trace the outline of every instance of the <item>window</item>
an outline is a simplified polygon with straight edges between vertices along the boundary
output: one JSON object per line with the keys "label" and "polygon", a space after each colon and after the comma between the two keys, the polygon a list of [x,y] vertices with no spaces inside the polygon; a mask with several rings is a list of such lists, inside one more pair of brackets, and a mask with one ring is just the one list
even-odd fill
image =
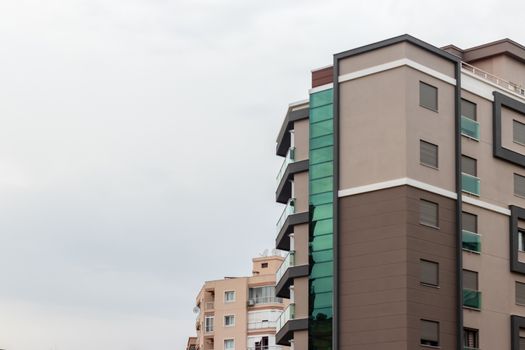
{"label": "window", "polygon": [[520,337],[519,340],[519,350],[525,350],[525,339],[524,337]]}
{"label": "window", "polygon": [[230,302],[234,302],[235,300],[235,292],[233,291],[226,291],[224,296],[224,300],[226,303]]}
{"label": "window", "polygon": [[522,252],[525,252],[525,231],[521,230],[519,230],[518,233],[518,250]]}
{"label": "window", "polygon": [[476,291],[478,290],[478,273],[474,271],[467,270],[463,270],[463,288],[466,289]]}
{"label": "window", "polygon": [[228,327],[230,326],[234,326],[235,324],[235,316],[233,315],[227,315],[225,316],[224,317],[224,326]]}
{"label": "window", "polygon": [[261,268],[268,268],[268,263],[261,263]]}
{"label": "window", "polygon": [[525,177],[517,174],[514,174],[514,194],[520,196],[525,197]]}
{"label": "window", "polygon": [[525,283],[517,282],[516,281],[515,290],[515,295],[516,295],[515,299],[515,303],[521,305],[525,306]]}
{"label": "window", "polygon": [[435,227],[437,228],[439,226],[438,213],[438,204],[428,201],[420,199],[420,223],[424,225]]}
{"label": "window", "polygon": [[434,168],[438,168],[438,146],[428,142],[421,140],[420,141],[420,163]]}
{"label": "window", "polygon": [[477,349],[479,346],[479,333],[477,329],[464,328],[464,345],[465,349]]}
{"label": "window", "polygon": [[234,339],[225,339],[224,342],[224,349],[226,350],[230,350],[235,348],[235,346]]}
{"label": "window", "polygon": [[438,89],[435,87],[420,81],[420,88],[419,86],[420,94],[420,106],[436,111],[438,110]]}
{"label": "window", "polygon": [[463,173],[476,177],[477,177],[477,163],[476,159],[466,156],[462,155],[461,164],[461,168]]}
{"label": "window", "polygon": [[477,120],[477,111],[476,104],[473,103],[469,101],[462,99],[461,102],[461,115],[472,120]]}
{"label": "window", "polygon": [[475,233],[479,232],[478,231],[478,216],[470,213],[465,212],[461,212],[461,225],[463,230]]}
{"label": "window", "polygon": [[430,261],[421,259],[420,262],[420,280],[421,284],[431,286],[439,286],[439,264],[435,262]]}
{"label": "window", "polygon": [[261,287],[249,288],[249,299],[254,301],[256,305],[257,304],[262,304],[273,303],[278,302],[279,303],[283,300],[280,298],[275,298],[275,288],[272,284],[272,286],[265,286]]}
{"label": "window", "polygon": [[214,316],[205,316],[205,331],[206,333],[215,331],[214,330]]}
{"label": "window", "polygon": [[439,346],[439,323],[435,321],[421,320],[421,333],[420,344],[424,345]]}
{"label": "window", "polygon": [[520,144],[525,145],[525,124],[515,120],[513,120],[513,141]]}

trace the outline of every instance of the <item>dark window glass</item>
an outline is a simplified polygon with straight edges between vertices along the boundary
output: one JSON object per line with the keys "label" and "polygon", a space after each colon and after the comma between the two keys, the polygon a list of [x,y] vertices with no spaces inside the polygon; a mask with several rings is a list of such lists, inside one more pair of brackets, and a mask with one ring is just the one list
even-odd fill
{"label": "dark window glass", "polygon": [[525,252],[525,231],[521,230],[519,230],[518,233],[518,250],[524,252]]}
{"label": "dark window glass", "polygon": [[473,233],[477,233],[477,216],[466,212],[462,212],[462,229]]}
{"label": "dark window glass", "polygon": [[262,263],[261,266],[261,268],[268,268],[268,263]]}
{"label": "dark window glass", "polygon": [[469,101],[461,99],[461,108],[462,108],[461,112],[463,116],[473,120],[477,120],[476,106],[477,105]]}
{"label": "dark window glass", "polygon": [[523,144],[525,145],[525,124],[522,123],[515,120],[513,120],[513,140],[518,143]]}
{"label": "dark window glass", "polygon": [[421,335],[420,344],[424,345],[439,346],[439,323],[434,321],[425,320],[421,320]]}
{"label": "dark window glass", "polygon": [[514,174],[514,194],[524,197],[525,197],[525,177],[517,174]]}
{"label": "dark window glass", "polygon": [[476,291],[478,290],[478,273],[474,271],[464,270],[463,271],[463,288],[466,289]]}
{"label": "dark window glass", "polygon": [[464,331],[464,344],[465,348],[470,348],[474,349],[479,347],[479,334],[478,330],[465,328]]}
{"label": "dark window glass", "polygon": [[420,223],[423,224],[435,227],[439,227],[438,212],[438,205],[439,204],[424,200],[420,200]]}
{"label": "dark window glass", "polygon": [[425,83],[420,82],[420,106],[436,111],[438,110],[438,89],[435,87]]}
{"label": "dark window glass", "polygon": [[521,305],[525,305],[525,283],[517,282],[516,283],[515,289],[516,299],[516,303]]}
{"label": "dark window glass", "polygon": [[438,146],[434,144],[421,140],[420,141],[420,162],[423,164],[434,167],[434,168],[438,168]]}
{"label": "dark window glass", "polygon": [[426,285],[437,286],[439,285],[439,265],[438,263],[421,259],[420,264],[421,283]]}
{"label": "dark window glass", "polygon": [[525,350],[525,339],[524,337],[520,337],[519,342],[519,350]]}
{"label": "dark window glass", "polygon": [[477,163],[476,159],[466,156],[462,155],[462,172],[464,173],[472,176],[477,177]]}

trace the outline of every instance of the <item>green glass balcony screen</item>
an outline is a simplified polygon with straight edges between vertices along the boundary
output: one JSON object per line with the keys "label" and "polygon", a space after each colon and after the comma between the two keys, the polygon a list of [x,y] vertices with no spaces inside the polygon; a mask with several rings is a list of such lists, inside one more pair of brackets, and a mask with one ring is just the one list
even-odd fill
{"label": "green glass balcony screen", "polygon": [[288,306],[281,314],[278,318],[276,322],[276,332],[280,332],[278,331],[290,320],[296,319],[295,318],[295,304],[292,303],[288,305]]}
{"label": "green glass balcony screen", "polygon": [[474,176],[468,174],[462,173],[462,191],[468,193],[473,194],[479,196],[480,192],[480,179]]}
{"label": "green glass balcony screen", "polygon": [[472,119],[462,116],[461,119],[461,133],[464,135],[474,139],[479,140],[480,134],[479,123],[476,121]]}
{"label": "green glass balcony screen", "polygon": [[465,250],[476,252],[481,252],[481,236],[478,234],[466,230],[462,230],[462,248]]}
{"label": "green glass balcony screen", "polygon": [[309,251],[311,272],[309,276],[309,350],[332,350],[333,286],[333,235],[334,183],[333,179],[334,171],[333,154],[334,156],[333,89],[310,94],[310,107],[309,174],[309,210],[310,214],[309,231]]}
{"label": "green glass balcony screen", "polygon": [[463,305],[467,307],[478,309],[482,308],[481,307],[481,292],[479,291],[467,289],[463,289]]}
{"label": "green glass balcony screen", "polygon": [[288,268],[295,266],[295,253],[294,251],[290,251],[276,272],[276,282],[279,283],[279,282]]}

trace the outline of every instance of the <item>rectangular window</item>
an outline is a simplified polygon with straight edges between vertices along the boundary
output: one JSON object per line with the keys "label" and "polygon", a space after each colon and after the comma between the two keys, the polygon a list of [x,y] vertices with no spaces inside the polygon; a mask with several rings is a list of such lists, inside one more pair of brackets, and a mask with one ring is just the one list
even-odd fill
{"label": "rectangular window", "polygon": [[477,291],[478,289],[478,273],[474,271],[467,270],[463,270],[463,288],[468,290]]}
{"label": "rectangular window", "polygon": [[516,304],[522,305],[525,306],[525,283],[517,282],[516,283],[515,287],[516,301],[515,299]]}
{"label": "rectangular window", "polygon": [[420,202],[420,223],[426,225],[434,227],[439,227],[438,210],[438,204],[428,201],[421,199]]}
{"label": "rectangular window", "polygon": [[525,197],[525,177],[517,174],[514,174],[514,194],[520,196]]}
{"label": "rectangular window", "polygon": [[519,340],[519,350],[525,350],[525,339],[524,337],[520,337]]}
{"label": "rectangular window", "polygon": [[465,212],[462,212],[462,229],[473,233],[477,233],[477,215]]}
{"label": "rectangular window", "polygon": [[513,141],[520,144],[525,145],[525,124],[515,120],[513,120]]}
{"label": "rectangular window", "polygon": [[419,85],[420,95],[420,106],[430,109],[437,112],[438,110],[438,89],[435,87],[420,81],[420,87]]}
{"label": "rectangular window", "polygon": [[226,291],[224,295],[224,299],[225,303],[234,302],[235,300],[235,291]]}
{"label": "rectangular window", "polygon": [[215,331],[214,330],[214,316],[205,316],[205,331],[206,333]]}
{"label": "rectangular window", "polygon": [[464,328],[464,345],[465,349],[477,349],[479,346],[479,331],[476,329]]}
{"label": "rectangular window", "polygon": [[235,348],[235,346],[234,339],[225,339],[224,342],[224,350],[231,350]]}
{"label": "rectangular window", "polygon": [[268,263],[261,263],[261,268],[268,268]]}
{"label": "rectangular window", "polygon": [[233,315],[228,315],[224,316],[224,326],[228,327],[236,325],[235,324],[235,316]]}
{"label": "rectangular window", "polygon": [[439,322],[426,320],[421,320],[421,333],[420,344],[422,345],[439,346]]}
{"label": "rectangular window", "polygon": [[476,159],[463,155],[462,154],[461,162],[462,172],[469,175],[476,177],[477,177],[477,163]]}
{"label": "rectangular window", "polygon": [[421,140],[420,141],[420,163],[429,166],[436,168],[438,168],[438,146],[434,144]]}
{"label": "rectangular window", "polygon": [[519,230],[518,233],[518,250],[522,252],[525,252],[525,231],[521,230]]}
{"label": "rectangular window", "polygon": [[461,115],[465,117],[475,121],[477,120],[477,111],[476,104],[473,103],[469,101],[462,99],[461,102]]}
{"label": "rectangular window", "polygon": [[420,261],[420,280],[421,284],[425,285],[434,286],[439,286],[439,265],[438,263],[422,259]]}

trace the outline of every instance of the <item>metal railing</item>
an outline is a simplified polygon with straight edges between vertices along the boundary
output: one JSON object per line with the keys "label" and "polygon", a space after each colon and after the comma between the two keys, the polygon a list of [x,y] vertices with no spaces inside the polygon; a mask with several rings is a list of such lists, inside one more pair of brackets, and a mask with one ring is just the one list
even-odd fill
{"label": "metal railing", "polygon": [[476,309],[480,309],[481,307],[481,291],[467,289],[463,289],[463,306]]}
{"label": "metal railing", "polygon": [[279,184],[286,170],[287,166],[291,163],[295,162],[295,147],[290,147],[288,150],[284,160],[276,177],[277,184]]}
{"label": "metal railing", "polygon": [[280,350],[284,349],[280,346],[257,346],[253,347],[247,347],[247,350]]}
{"label": "metal railing", "polygon": [[290,251],[285,258],[280,266],[276,272],[276,283],[280,283],[279,282],[288,268],[291,267],[295,266],[295,253],[294,251]]}
{"label": "metal railing", "polygon": [[504,79],[498,77],[492,74],[475,67],[464,62],[462,62],[462,68],[477,77],[479,77],[507,90],[520,95],[525,96],[525,88],[522,86],[515,83],[510,82]]}
{"label": "metal railing", "polygon": [[463,116],[461,116],[461,134],[473,139],[478,140],[479,140],[480,136],[480,130],[479,123],[476,121],[467,117]]}
{"label": "metal railing", "polygon": [[205,310],[210,310],[214,309],[214,302],[205,302]]}
{"label": "metal railing", "polygon": [[260,297],[250,298],[249,301],[249,305],[252,301],[253,303],[253,305],[265,304],[269,304],[282,303],[282,298],[277,297],[273,296],[268,296],[264,297]]}
{"label": "metal railing", "polygon": [[288,306],[281,314],[278,318],[276,322],[276,332],[280,332],[278,331],[290,320],[296,319],[295,318],[295,305],[296,304],[292,303],[288,305]]}
{"label": "metal railing", "polygon": [[278,220],[276,225],[277,233],[279,233],[289,215],[294,214],[295,212],[295,205],[294,207],[295,199],[291,198],[286,205]]}
{"label": "metal railing", "polygon": [[274,321],[261,321],[259,322],[249,322],[248,325],[248,329],[252,330],[254,329],[258,329],[275,328],[276,326],[276,322]]}

